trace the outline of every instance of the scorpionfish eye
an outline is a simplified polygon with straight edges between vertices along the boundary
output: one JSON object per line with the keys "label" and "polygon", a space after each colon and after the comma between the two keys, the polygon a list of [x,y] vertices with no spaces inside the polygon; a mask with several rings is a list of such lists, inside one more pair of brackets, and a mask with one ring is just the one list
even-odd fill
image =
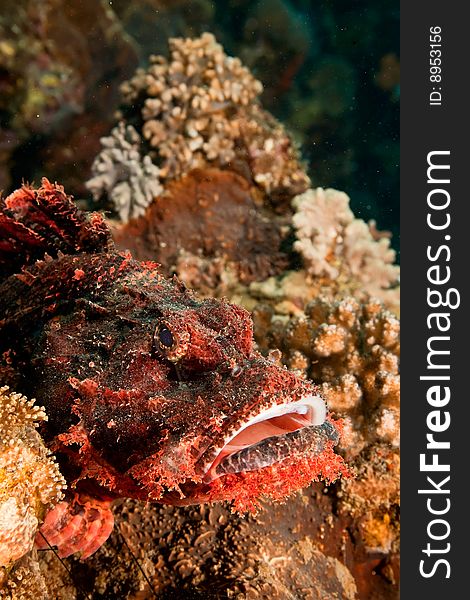
{"label": "scorpionfish eye", "polygon": [[174,346],[175,342],[173,334],[170,330],[166,325],[162,324],[157,327],[156,336],[157,341],[159,346],[164,349],[170,349]]}

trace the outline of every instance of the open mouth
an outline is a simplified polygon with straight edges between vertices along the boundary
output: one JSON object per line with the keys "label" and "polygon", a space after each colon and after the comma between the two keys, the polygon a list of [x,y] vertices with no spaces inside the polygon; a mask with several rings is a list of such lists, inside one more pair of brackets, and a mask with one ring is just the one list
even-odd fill
{"label": "open mouth", "polygon": [[252,417],[237,428],[225,441],[224,445],[217,452],[214,458],[205,468],[204,482],[208,483],[224,475],[256,470],[280,462],[293,455],[319,454],[324,450],[328,441],[338,442],[338,433],[332,424],[326,420],[327,409],[323,400],[320,396],[309,395],[295,402],[276,405]]}

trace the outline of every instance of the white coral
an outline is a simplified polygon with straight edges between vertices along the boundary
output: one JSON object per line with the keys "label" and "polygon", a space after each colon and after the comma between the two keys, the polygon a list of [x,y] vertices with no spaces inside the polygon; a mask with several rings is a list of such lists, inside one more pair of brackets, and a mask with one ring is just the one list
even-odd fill
{"label": "white coral", "polygon": [[100,198],[103,193],[107,194],[113,203],[122,221],[126,222],[130,219],[144,214],[146,208],[162,191],[160,180],[160,169],[153,164],[149,155],[141,156],[141,138],[135,128],[121,122],[112,131],[110,136],[101,139],[103,149],[94,161],[92,168],[93,177],[86,183],[87,187],[92,193],[95,199]]}
{"label": "white coral", "polygon": [[339,278],[349,281],[361,293],[365,292],[369,296],[376,296],[383,299],[390,287],[398,283],[399,267],[394,264],[395,252],[390,246],[389,239],[383,238],[377,241],[373,238],[369,226],[363,221],[355,218],[349,206],[350,199],[345,193],[332,189],[316,188],[294,197],[293,206],[296,210],[293,221],[297,239],[294,244],[294,249],[302,255],[305,266],[310,275],[328,278],[332,280]]}
{"label": "white coral", "polygon": [[296,230],[297,240],[294,244],[294,249],[303,256],[310,273],[317,276],[327,276],[333,279],[338,276],[338,270],[333,259],[336,247],[340,241],[339,237],[344,229],[355,217],[349,207],[349,198],[345,193],[330,189],[318,188],[314,190],[310,189],[295,197],[292,203],[296,211],[293,217],[293,224]]}

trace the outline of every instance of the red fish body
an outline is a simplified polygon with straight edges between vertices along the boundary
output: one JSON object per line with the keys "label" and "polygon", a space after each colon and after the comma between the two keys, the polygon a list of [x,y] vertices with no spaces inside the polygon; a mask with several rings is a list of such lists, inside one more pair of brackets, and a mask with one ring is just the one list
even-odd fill
{"label": "red fish body", "polygon": [[222,300],[200,299],[176,279],[164,279],[155,263],[143,263],[115,250],[107,227],[100,215],[81,213],[60,187],[45,180],[38,190],[23,187],[0,203],[0,382],[38,399],[50,417],[43,436],[58,458],[69,485],[68,503],[61,503],[45,518],[43,537],[58,546],[62,556],[80,550],[87,557],[105,540],[113,525],[109,505],[114,498],[129,497],[173,504],[183,504],[228,499],[239,509],[253,508],[261,495],[282,498],[320,476],[332,480],[342,471],[342,461],[332,450],[339,437],[316,387],[264,358],[254,349],[251,318],[244,309]]}

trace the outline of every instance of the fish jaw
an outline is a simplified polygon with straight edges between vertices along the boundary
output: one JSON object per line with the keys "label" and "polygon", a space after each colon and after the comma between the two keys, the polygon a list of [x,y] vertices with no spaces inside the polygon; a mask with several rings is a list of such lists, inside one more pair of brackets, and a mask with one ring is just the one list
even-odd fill
{"label": "fish jaw", "polygon": [[318,387],[300,378],[285,368],[274,364],[259,355],[254,354],[252,360],[244,364],[236,377],[229,377],[222,384],[213,398],[213,405],[215,409],[227,415],[217,431],[207,432],[208,436],[212,438],[205,448],[201,448],[197,463],[197,471],[203,475],[204,483],[209,483],[218,477],[217,470],[227,459],[270,438],[280,438],[288,434],[308,428],[320,427],[327,419],[327,407]]}
{"label": "fish jaw", "polygon": [[[326,404],[321,396],[312,393],[296,401],[280,404],[274,404],[270,407],[256,414],[253,414],[239,424],[235,430],[230,432],[224,440],[222,446],[217,449],[212,449],[209,455],[209,460],[205,455],[201,467],[204,473],[204,482],[209,483],[224,474],[223,466],[231,459],[244,453],[251,448],[263,449],[267,440],[285,440],[291,433],[317,429],[324,424],[327,414]],[[251,465],[249,460],[245,460],[244,464],[240,464],[240,472],[256,470],[256,464]],[[211,455],[215,456],[212,460]]]}
{"label": "fish jaw", "polygon": [[332,481],[348,471],[341,457],[333,452],[333,447],[338,443],[340,425],[331,419],[318,387],[301,379],[286,369],[273,364],[256,353],[241,366],[236,375],[228,375],[213,387],[203,380],[198,390],[199,405],[186,402],[188,413],[186,421],[189,430],[178,440],[169,436],[167,448],[132,468],[132,476],[142,488],[147,488],[152,499],[167,504],[184,505],[217,500],[231,500],[237,504],[237,499],[250,497],[248,502],[238,503],[241,510],[255,505],[262,495],[280,499],[320,478]]}

